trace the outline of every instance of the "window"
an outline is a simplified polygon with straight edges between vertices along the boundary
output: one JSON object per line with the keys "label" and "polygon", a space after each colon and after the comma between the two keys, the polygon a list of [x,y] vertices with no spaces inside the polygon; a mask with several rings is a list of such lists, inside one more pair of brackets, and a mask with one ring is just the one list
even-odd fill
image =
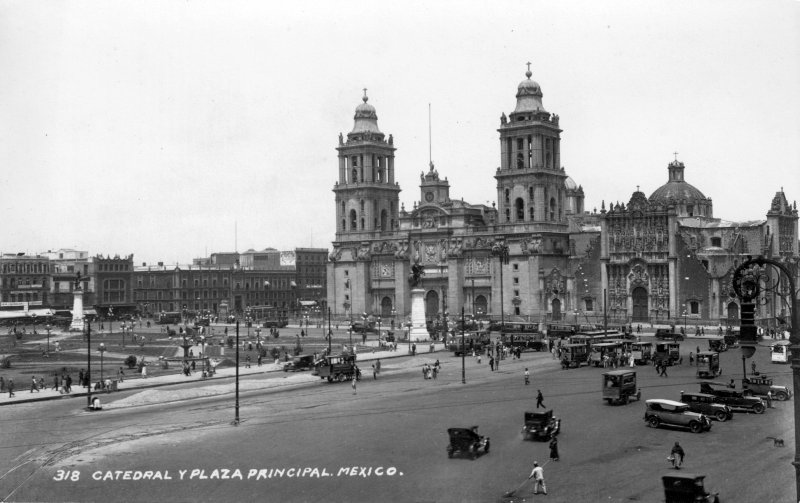
{"label": "window", "polygon": [[722,241],[721,237],[711,237],[711,245],[715,247],[721,247],[722,245]]}
{"label": "window", "polygon": [[515,202],[516,216],[517,220],[520,221],[524,221],[525,216],[524,207],[524,202],[522,198],[517,198]]}
{"label": "window", "polygon": [[514,285],[518,285],[519,283],[519,279],[518,277],[514,277],[513,279],[513,283]]}
{"label": "window", "polygon": [[585,299],[585,311],[593,311],[593,301],[590,299]]}
{"label": "window", "polygon": [[699,314],[699,302],[697,301],[690,301],[689,305],[690,309],[690,314],[695,315]]}
{"label": "window", "polygon": [[514,290],[514,295],[515,297],[519,297],[520,296],[519,292],[521,291],[517,290]]}
{"label": "window", "polygon": [[514,271],[518,271],[519,269],[519,264],[517,263],[513,263],[512,266],[512,270]]}

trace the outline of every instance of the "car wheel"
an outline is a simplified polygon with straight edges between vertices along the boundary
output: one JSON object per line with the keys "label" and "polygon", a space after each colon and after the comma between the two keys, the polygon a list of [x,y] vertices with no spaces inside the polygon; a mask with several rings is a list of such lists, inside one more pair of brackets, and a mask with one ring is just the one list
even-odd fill
{"label": "car wheel", "polygon": [[753,411],[758,414],[760,414],[764,413],[765,409],[764,405],[759,403],[760,404],[756,404],[753,408]]}
{"label": "car wheel", "polygon": [[718,421],[723,422],[727,420],[727,414],[723,411],[717,411],[715,415],[715,416]]}
{"label": "car wheel", "polygon": [[784,392],[780,392],[776,393],[776,399],[779,401],[786,401],[788,398],[787,394]]}
{"label": "car wheel", "polygon": [[691,421],[689,425],[689,428],[692,433],[700,433],[702,429],[701,424],[695,421]]}
{"label": "car wheel", "polygon": [[343,382],[344,380],[344,376],[343,374],[339,374],[337,377],[338,382]]}
{"label": "car wheel", "polygon": [[660,425],[660,420],[656,417],[655,416],[651,416],[648,420],[648,425],[651,427],[656,428]]}

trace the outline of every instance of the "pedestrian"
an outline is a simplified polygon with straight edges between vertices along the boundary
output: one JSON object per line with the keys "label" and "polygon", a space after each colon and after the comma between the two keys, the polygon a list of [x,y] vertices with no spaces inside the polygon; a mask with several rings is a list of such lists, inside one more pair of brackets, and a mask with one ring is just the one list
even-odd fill
{"label": "pedestrian", "polygon": [[352,377],[352,383],[353,395],[356,395],[357,393],[357,376],[355,373]]}
{"label": "pedestrian", "polygon": [[427,364],[423,364],[422,369],[422,371],[423,379],[427,379]]}
{"label": "pedestrian", "polygon": [[664,363],[661,363],[659,376],[661,376],[668,377],[667,372],[667,366],[666,362],[662,362]]}
{"label": "pedestrian", "polygon": [[[381,367],[381,363],[380,359],[377,359],[376,362],[375,367],[376,365],[376,371],[379,375],[380,373]],[[437,361],[438,363],[438,360]]]}
{"label": "pedestrian", "polygon": [[111,381],[110,377],[106,377],[104,384],[107,394],[108,393],[111,391]]}
{"label": "pedestrian", "polygon": [[[250,355],[247,355],[245,359],[245,368],[250,368],[250,361],[251,363]],[[193,361],[192,363],[194,363]]]}
{"label": "pedestrian", "polygon": [[[261,354],[259,354],[257,358],[257,366],[262,366],[262,358],[263,358]],[[315,359],[316,361],[316,358]]]}
{"label": "pedestrian", "polygon": [[495,361],[495,370],[499,371],[500,361],[502,358],[502,352],[500,351],[498,351],[498,357]]}
{"label": "pedestrian", "polygon": [[530,378],[530,374],[528,368],[525,368],[524,375],[524,381],[525,385],[529,385]]}
{"label": "pedestrian", "polygon": [[494,371],[494,367],[495,361],[493,356],[490,356],[489,360],[490,370],[493,371]]}
{"label": "pedestrian", "polygon": [[37,381],[34,375],[32,378],[32,379],[30,392],[33,393],[34,391],[39,392],[40,390],[38,389],[37,382]]}
{"label": "pedestrian", "polygon": [[550,451],[550,460],[553,461],[559,461],[558,443],[557,438],[558,437],[553,436],[551,440],[549,445]]}
{"label": "pedestrian", "polygon": [[7,385],[8,390],[9,394],[9,398],[15,396],[14,389],[14,385],[13,378],[9,378]]}
{"label": "pedestrian", "polygon": [[65,381],[66,393],[71,393],[71,388],[72,380],[71,375],[68,374]]}
{"label": "pedestrian", "polygon": [[535,461],[533,464],[534,468],[528,478],[529,479],[534,478],[534,494],[538,494],[540,487],[544,495],[547,494],[545,482],[543,474],[543,468]]}
{"label": "pedestrian", "polygon": [[434,352],[435,346],[433,342],[432,341],[429,347],[429,352]]}
{"label": "pedestrian", "polygon": [[372,364],[373,380],[377,379],[377,370],[375,364]]}
{"label": "pedestrian", "polygon": [[6,384],[4,379],[1,375],[0,378],[0,392],[4,392],[6,387]]}
{"label": "pedestrian", "polygon": [[537,390],[537,396],[536,400],[537,400],[536,406],[537,410],[541,405],[542,409],[547,407],[543,404],[543,396],[540,390]]}
{"label": "pedestrian", "polygon": [[434,365],[432,369],[432,377],[435,381],[437,378],[438,370],[438,366]]}
{"label": "pedestrian", "polygon": [[117,373],[117,379],[120,383],[124,382],[124,372],[122,367],[119,367],[119,369]]}
{"label": "pedestrian", "polygon": [[684,459],[685,453],[684,451],[677,441],[676,441],[674,445],[671,450],[670,455],[668,459],[672,462],[674,468],[679,470],[682,465]]}
{"label": "pedestrian", "polygon": [[415,356],[416,352],[416,344],[414,344],[416,343],[412,344],[412,356]]}
{"label": "pedestrian", "polygon": [[52,388],[53,390],[58,391],[59,389],[59,380],[58,375],[54,375],[53,388]]}
{"label": "pedestrian", "polygon": [[141,373],[142,378],[147,378],[147,367],[145,362],[142,362]]}

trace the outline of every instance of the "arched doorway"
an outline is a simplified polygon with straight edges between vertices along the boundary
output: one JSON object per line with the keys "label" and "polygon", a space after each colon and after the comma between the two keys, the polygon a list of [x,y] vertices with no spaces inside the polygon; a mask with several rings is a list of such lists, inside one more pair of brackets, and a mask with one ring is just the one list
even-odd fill
{"label": "arched doorway", "polygon": [[739,312],[739,306],[734,302],[732,302],[727,305],[727,323],[732,326],[739,325],[740,322],[739,317],[740,317]]}
{"label": "arched doorway", "polygon": [[487,314],[487,309],[488,303],[486,297],[482,295],[478,295],[474,300],[474,312],[475,316],[483,316]]}
{"label": "arched doorway", "polygon": [[635,287],[632,292],[632,321],[637,322],[645,322],[649,320],[648,301],[648,295],[647,290],[643,287]]}
{"label": "arched doorway", "polygon": [[435,318],[439,312],[439,297],[438,293],[434,290],[430,290],[426,295],[425,302],[425,315],[428,320]]}
{"label": "arched doorway", "polygon": [[552,300],[551,304],[552,308],[552,321],[560,321],[562,316],[561,311],[561,301],[557,298]]}
{"label": "arched doorway", "polygon": [[381,299],[380,312],[380,317],[387,319],[392,316],[392,301],[390,297],[384,297]]}

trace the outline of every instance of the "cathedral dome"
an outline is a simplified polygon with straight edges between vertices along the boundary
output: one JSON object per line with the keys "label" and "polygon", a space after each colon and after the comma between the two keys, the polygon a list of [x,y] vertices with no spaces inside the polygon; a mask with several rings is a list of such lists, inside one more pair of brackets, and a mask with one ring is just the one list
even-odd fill
{"label": "cathedral dome", "polygon": [[363,102],[356,107],[354,118],[354,127],[350,134],[367,132],[381,134],[377,124],[377,116],[375,107],[367,103],[368,99],[365,89],[365,93],[362,98]]}
{"label": "cathedral dome", "polygon": [[669,164],[668,168],[669,172],[669,181],[654,191],[648,199],[652,203],[668,204],[683,201],[689,204],[708,201],[701,191],[685,181],[683,176],[684,164],[676,160]]}
{"label": "cathedral dome", "polygon": [[575,190],[579,187],[578,186],[574,180],[571,177],[567,176],[567,177],[564,181],[564,185],[567,190]]}

